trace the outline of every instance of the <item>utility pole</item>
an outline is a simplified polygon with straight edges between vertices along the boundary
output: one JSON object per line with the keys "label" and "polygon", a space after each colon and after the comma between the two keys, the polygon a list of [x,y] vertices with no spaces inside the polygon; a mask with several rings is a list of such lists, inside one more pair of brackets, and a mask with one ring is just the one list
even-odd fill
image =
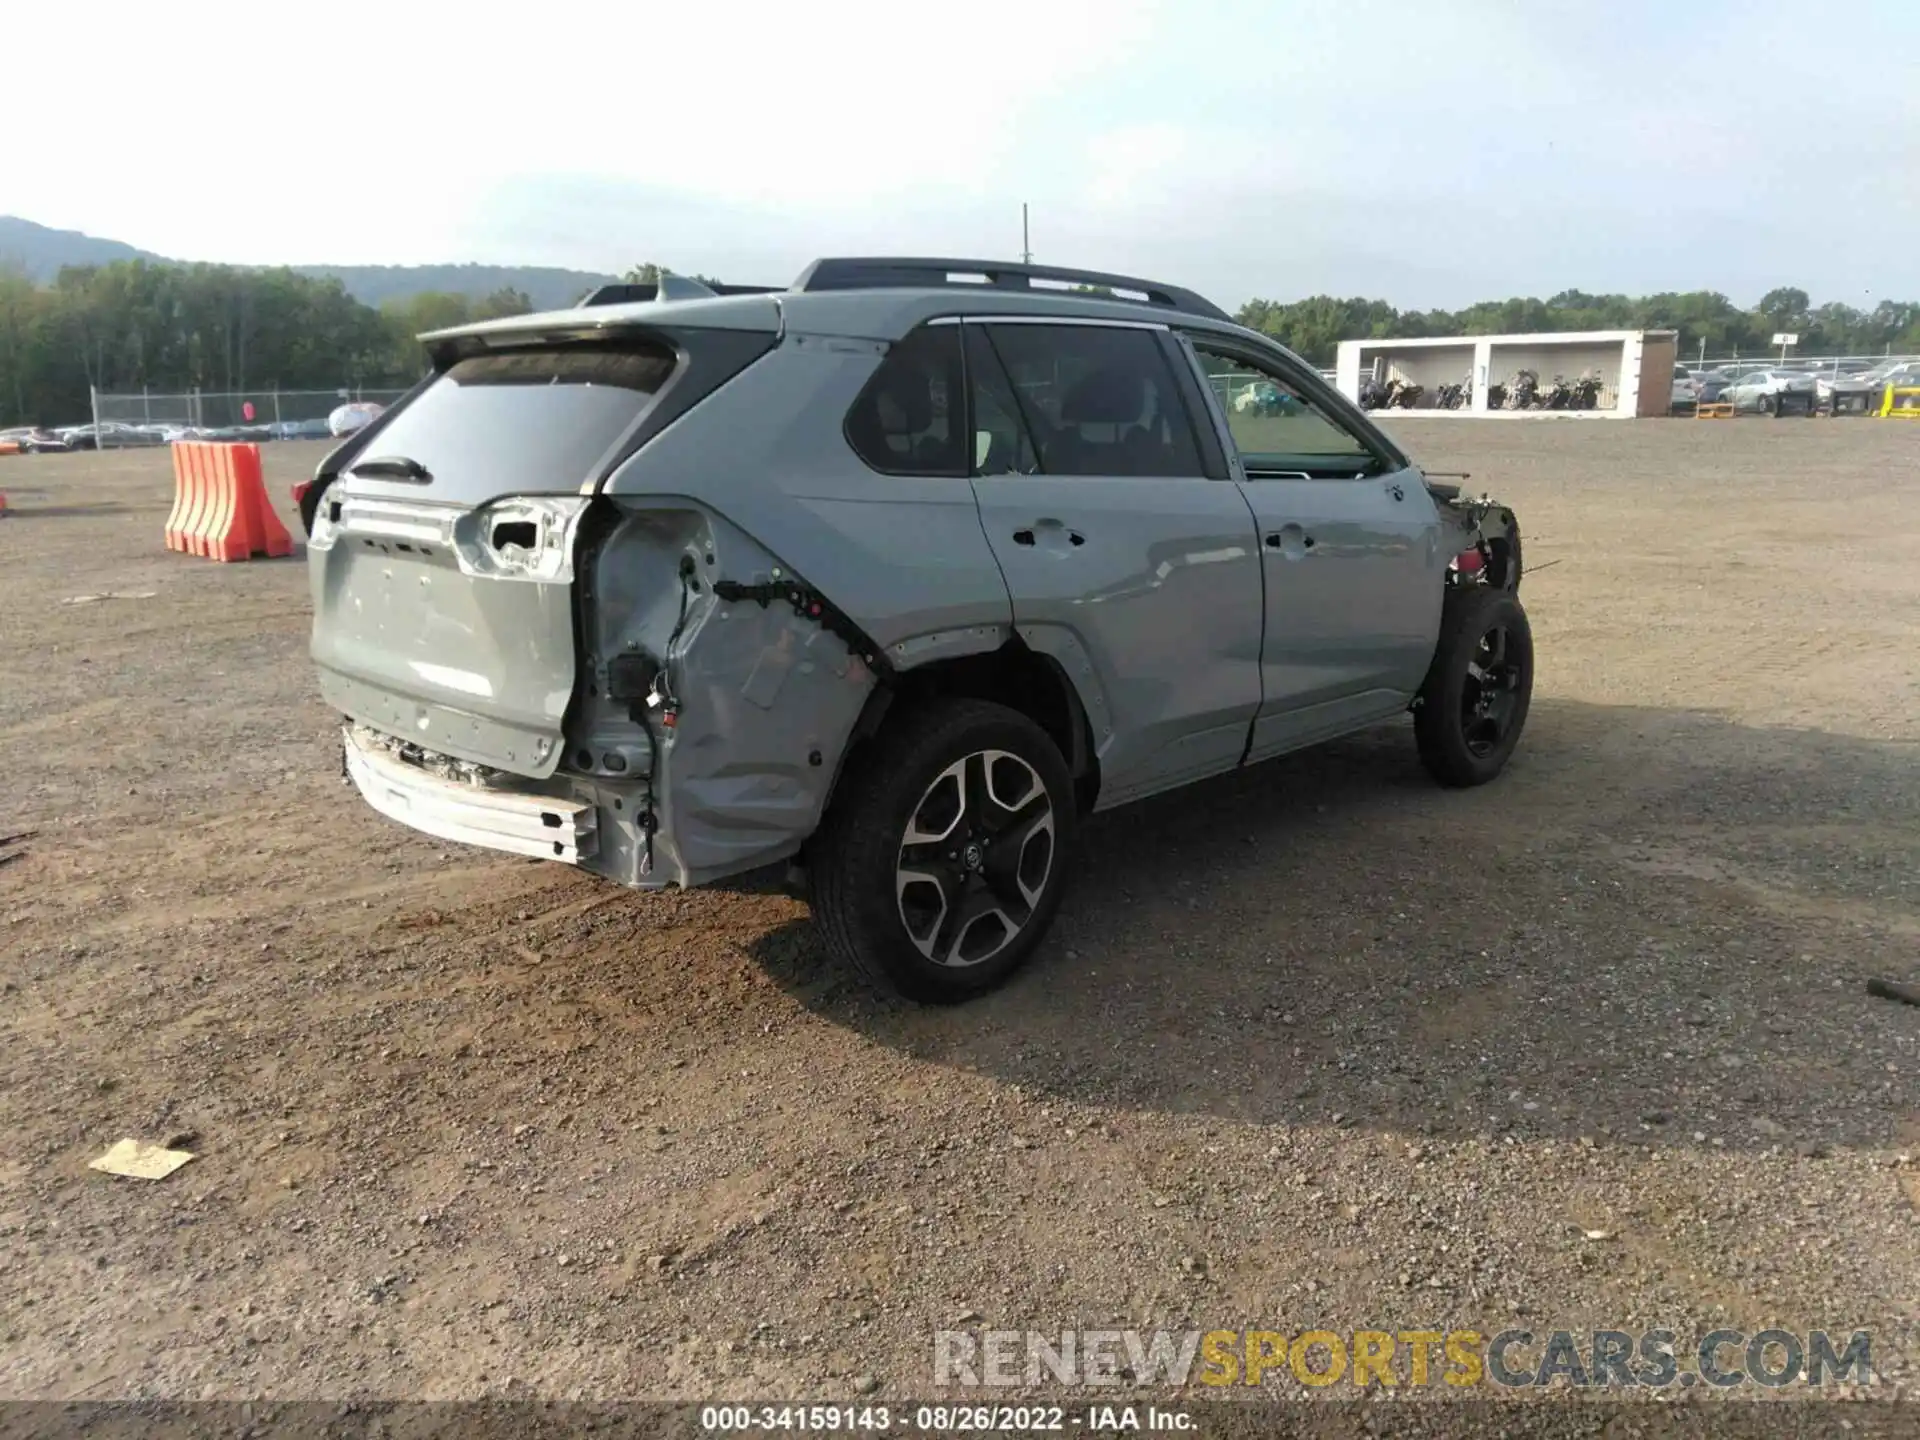
{"label": "utility pole", "polygon": [[1028,203],[1022,202],[1022,264],[1032,264],[1032,253],[1030,247]]}

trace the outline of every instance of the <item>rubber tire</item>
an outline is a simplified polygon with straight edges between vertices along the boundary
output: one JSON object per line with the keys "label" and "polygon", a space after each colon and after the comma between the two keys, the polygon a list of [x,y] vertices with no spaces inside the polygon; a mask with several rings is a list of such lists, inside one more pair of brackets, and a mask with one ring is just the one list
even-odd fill
{"label": "rubber tire", "polygon": [[[1483,585],[1463,585],[1447,590],[1440,635],[1415,713],[1416,742],[1422,762],[1434,779],[1451,789],[1483,785],[1500,775],[1520,737],[1529,711],[1534,675],[1534,655],[1529,622],[1516,593]],[[1521,651],[1522,677],[1514,720],[1501,745],[1489,755],[1477,756],[1468,749],[1462,730],[1462,691],[1468,668],[1488,627],[1503,620]]]}
{"label": "rubber tire", "polygon": [[1778,418],[1780,412],[1779,403],[1773,396],[1760,396],[1759,407],[1761,413],[1774,418]]}
{"label": "rubber tire", "polygon": [[[1038,725],[1015,710],[985,701],[966,699],[930,703],[891,719],[864,752],[854,757],[810,846],[809,873],[813,913],[827,950],[878,990],[920,1003],[953,1004],[976,998],[999,987],[1032,956],[1055,916],[1073,855],[1078,813],[1072,776],[1056,745]],[[915,807],[936,775],[963,755],[988,748],[1008,750],[1024,759],[1037,772],[1054,806],[1054,858],[1046,889],[1024,931],[999,954],[977,965],[961,968],[936,965],[913,945],[899,916],[894,880],[900,838]]]}

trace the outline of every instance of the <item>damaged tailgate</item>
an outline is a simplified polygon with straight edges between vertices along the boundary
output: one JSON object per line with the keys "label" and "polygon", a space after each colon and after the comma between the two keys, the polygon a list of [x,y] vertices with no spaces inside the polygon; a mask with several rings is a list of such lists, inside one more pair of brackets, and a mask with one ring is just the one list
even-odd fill
{"label": "damaged tailgate", "polygon": [[563,722],[575,679],[575,652],[571,603],[573,532],[584,502],[577,497],[528,497],[470,511],[454,506],[399,502],[355,494],[349,489],[331,498],[312,540],[311,580],[315,613],[312,646],[323,696],[333,708],[369,726],[437,752],[531,776],[548,776],[560,761]]}
{"label": "damaged tailgate", "polygon": [[324,492],[309,543],[314,622],[311,648],[327,702],[353,719],[430,751],[541,779],[558,768],[577,668],[572,596],[576,534],[594,477],[643,420],[681,364],[675,347],[642,334],[559,341],[537,336],[512,348],[446,356],[442,372],[367,438]]}

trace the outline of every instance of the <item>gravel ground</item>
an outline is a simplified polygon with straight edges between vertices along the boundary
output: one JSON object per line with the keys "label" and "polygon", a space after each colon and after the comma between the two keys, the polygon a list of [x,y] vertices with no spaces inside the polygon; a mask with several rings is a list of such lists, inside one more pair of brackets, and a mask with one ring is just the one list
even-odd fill
{"label": "gravel ground", "polygon": [[[1051,942],[1006,992],[952,1012],[881,1004],[823,958],[800,903],[770,892],[626,893],[563,869],[440,844],[382,821],[345,789],[303,652],[309,609],[300,560],[217,566],[165,552],[166,458],[153,452],[0,460],[13,514],[0,522],[0,834],[37,830],[0,877],[0,1391],[14,1398],[927,1397],[935,1330],[954,1327],[1638,1329],[1871,1329],[1880,1373],[1907,1381],[1920,1285],[1920,1013],[1864,994],[1868,974],[1920,980],[1920,436],[1876,422],[1620,423],[1402,420],[1414,453],[1512,501],[1523,519],[1540,673],[1528,735],[1500,783],[1461,795],[1428,784],[1403,725],[1099,818]],[[113,1180],[86,1167],[113,1139],[187,1136],[200,1158],[164,1182]],[[317,449],[267,447],[280,508]]]}

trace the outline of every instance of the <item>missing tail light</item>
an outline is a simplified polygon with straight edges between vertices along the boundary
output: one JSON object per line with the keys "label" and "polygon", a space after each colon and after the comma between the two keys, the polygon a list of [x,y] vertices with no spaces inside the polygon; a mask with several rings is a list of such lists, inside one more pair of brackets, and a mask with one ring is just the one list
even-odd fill
{"label": "missing tail light", "polygon": [[584,496],[515,497],[492,502],[460,518],[454,526],[454,545],[463,573],[546,582],[571,580],[576,529],[588,502]]}

